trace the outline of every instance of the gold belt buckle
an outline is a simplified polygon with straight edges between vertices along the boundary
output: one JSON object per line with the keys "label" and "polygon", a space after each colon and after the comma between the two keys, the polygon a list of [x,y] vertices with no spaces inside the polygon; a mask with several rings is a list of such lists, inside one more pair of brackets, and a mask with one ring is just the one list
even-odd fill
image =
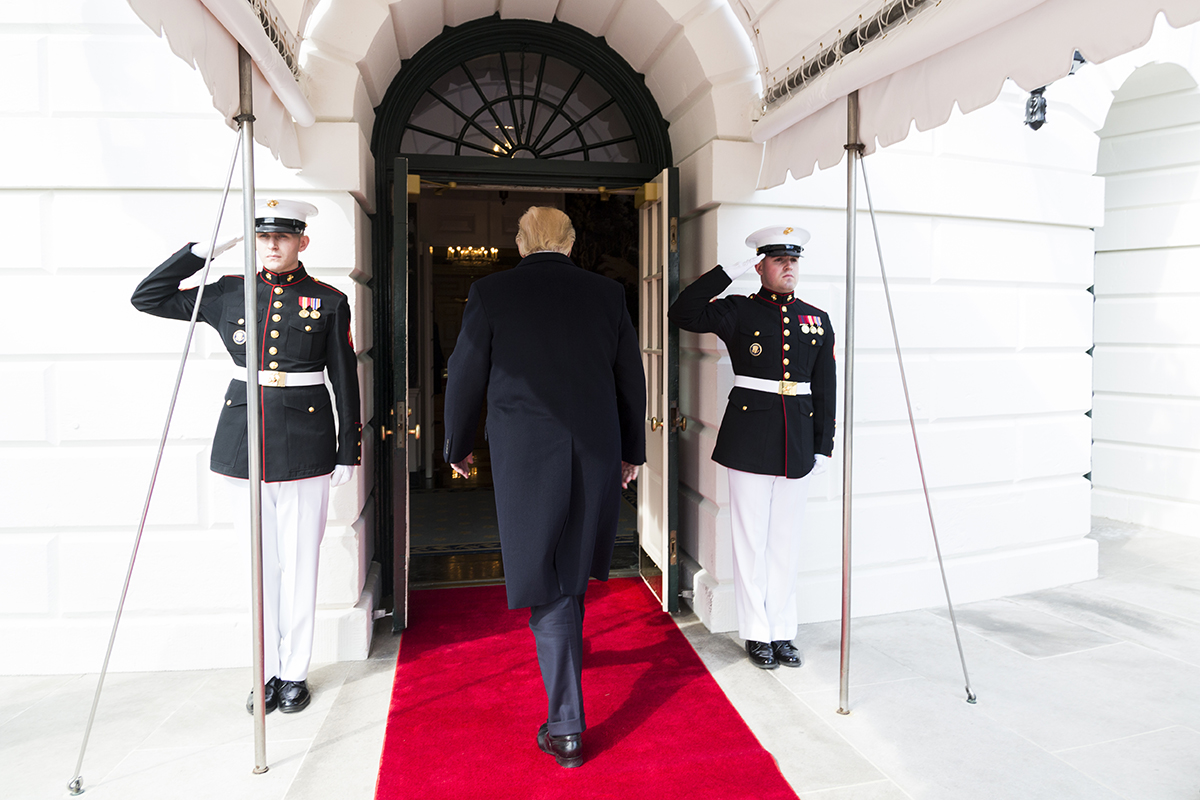
{"label": "gold belt buckle", "polygon": [[286,387],[286,373],[277,371],[263,371],[260,380],[260,385],[271,387]]}
{"label": "gold belt buckle", "polygon": [[792,396],[796,396],[799,383],[791,381],[780,380],[779,383],[778,393],[781,395]]}

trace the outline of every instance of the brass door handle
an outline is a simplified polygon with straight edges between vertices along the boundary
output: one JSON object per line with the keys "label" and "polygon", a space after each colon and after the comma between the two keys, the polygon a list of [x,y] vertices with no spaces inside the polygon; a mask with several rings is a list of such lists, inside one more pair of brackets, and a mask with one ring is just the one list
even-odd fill
{"label": "brass door handle", "polygon": [[407,431],[409,435],[413,435],[417,440],[420,440],[420,424],[418,423],[414,429],[410,429]]}
{"label": "brass door handle", "polygon": [[651,431],[653,432],[657,430],[658,428],[663,427],[664,423],[659,421],[656,416],[651,418]]}
{"label": "brass door handle", "polygon": [[675,427],[681,431],[686,431],[688,421],[686,416],[678,416],[678,421]]}
{"label": "brass door handle", "polygon": [[386,426],[381,426],[380,432],[381,436],[381,441],[385,441],[388,435],[395,432],[386,428]]}

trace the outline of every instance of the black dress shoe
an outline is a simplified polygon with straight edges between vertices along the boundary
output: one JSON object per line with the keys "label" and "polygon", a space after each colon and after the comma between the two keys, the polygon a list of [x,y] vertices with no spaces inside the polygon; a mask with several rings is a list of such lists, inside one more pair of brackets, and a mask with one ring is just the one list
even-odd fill
{"label": "black dress shoe", "polygon": [[[264,701],[266,713],[270,713],[276,709],[278,705],[278,691],[280,684],[278,677],[273,677],[264,684]],[[254,714],[254,693],[251,689],[246,705],[247,713]]]}
{"label": "black dress shoe", "polygon": [[745,645],[750,661],[757,667],[768,670],[772,670],[777,668],[778,664],[775,657],[772,645],[769,643],[750,640],[747,640]]}
{"label": "black dress shoe", "polygon": [[581,736],[580,734],[552,735],[548,733],[548,723],[543,723],[538,732],[537,737],[538,746],[545,753],[554,755],[558,765],[565,768],[572,768],[580,766],[583,762]]}
{"label": "black dress shoe", "polygon": [[302,681],[282,681],[278,693],[279,699],[278,704],[279,710],[283,713],[296,713],[307,707],[311,700],[311,695],[307,687],[306,682]]}
{"label": "black dress shoe", "polygon": [[771,641],[771,647],[776,661],[783,666],[797,668],[802,665],[802,660],[798,652],[791,641],[785,640]]}

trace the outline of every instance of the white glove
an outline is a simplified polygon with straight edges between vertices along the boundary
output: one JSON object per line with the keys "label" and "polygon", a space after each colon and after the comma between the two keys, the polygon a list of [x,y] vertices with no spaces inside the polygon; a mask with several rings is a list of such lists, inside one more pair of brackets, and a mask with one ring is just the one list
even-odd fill
{"label": "white glove", "polygon": [[204,259],[208,257],[210,250],[214,259],[243,240],[243,236],[240,234],[236,236],[220,241],[214,247],[211,242],[206,240],[192,245],[191,251],[194,256]]}
{"label": "white glove", "polygon": [[354,475],[355,466],[351,465],[336,465],[333,471],[330,475],[330,479],[331,487],[338,487],[348,482]]}
{"label": "white glove", "polygon": [[830,457],[822,454],[814,454],[814,465],[811,474],[818,475],[824,473],[826,470]]}
{"label": "white glove", "polygon": [[764,256],[756,255],[751,258],[739,262],[731,266],[722,266],[723,269],[732,281],[748,271],[758,263],[763,260]]}

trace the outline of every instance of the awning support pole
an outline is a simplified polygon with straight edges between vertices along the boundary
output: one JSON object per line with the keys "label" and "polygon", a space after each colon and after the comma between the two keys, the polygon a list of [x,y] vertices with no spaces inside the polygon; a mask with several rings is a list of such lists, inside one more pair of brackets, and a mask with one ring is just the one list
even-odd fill
{"label": "awning support pole", "polygon": [[254,774],[265,773],[268,769],[266,760],[262,543],[261,513],[262,455],[260,418],[259,357],[257,306],[258,283],[256,274],[255,193],[253,146],[252,81],[252,61],[246,50],[238,45],[240,99],[238,121],[242,137],[244,262],[245,268],[246,395],[248,446],[248,478],[251,548],[254,720],[255,760]]}
{"label": "awning support pole", "polygon": [[847,98],[847,199],[846,286],[844,337],[844,380],[842,425],[843,441],[842,521],[843,525],[841,634],[839,696],[838,714],[849,714],[848,688],[850,653],[852,472],[853,432],[854,336],[856,253],[856,200],[857,166],[864,147],[859,141],[859,115],[858,92],[854,91]]}
{"label": "awning support pole", "polygon": [[[111,632],[84,734],[73,777],[68,786],[69,793],[74,797],[84,793],[81,770],[107,672],[138,552],[144,531],[152,498],[185,368],[211,263],[213,247],[210,246],[203,268],[195,302],[158,447],[122,590],[120,594]],[[224,188],[209,242],[216,244],[242,140],[238,138],[231,156]]]}

